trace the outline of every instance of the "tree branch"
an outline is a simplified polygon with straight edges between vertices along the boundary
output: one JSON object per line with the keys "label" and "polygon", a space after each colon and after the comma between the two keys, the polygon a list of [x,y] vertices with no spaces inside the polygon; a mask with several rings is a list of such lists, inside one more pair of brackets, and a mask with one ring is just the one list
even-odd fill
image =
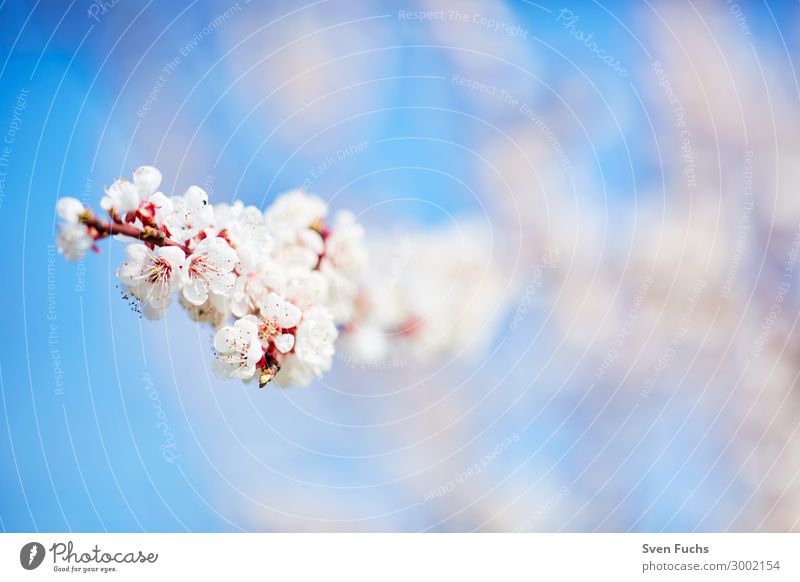
{"label": "tree branch", "polygon": [[94,229],[100,235],[95,237],[96,239],[115,234],[119,234],[131,237],[156,246],[174,246],[179,248],[189,255],[192,251],[185,245],[168,238],[165,233],[158,229],[146,226],[142,230],[131,224],[127,224],[114,222],[108,222],[100,220],[93,215],[87,213],[81,219],[90,229]]}

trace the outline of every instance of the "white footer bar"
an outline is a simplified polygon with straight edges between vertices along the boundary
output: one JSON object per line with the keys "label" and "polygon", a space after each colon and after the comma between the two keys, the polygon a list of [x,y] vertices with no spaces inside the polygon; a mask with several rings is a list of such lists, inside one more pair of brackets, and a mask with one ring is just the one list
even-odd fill
{"label": "white footer bar", "polygon": [[685,580],[800,581],[800,534],[1,534],[0,539],[0,580],[187,580],[189,576],[200,576],[202,580],[313,580],[379,581],[456,580],[557,580]]}

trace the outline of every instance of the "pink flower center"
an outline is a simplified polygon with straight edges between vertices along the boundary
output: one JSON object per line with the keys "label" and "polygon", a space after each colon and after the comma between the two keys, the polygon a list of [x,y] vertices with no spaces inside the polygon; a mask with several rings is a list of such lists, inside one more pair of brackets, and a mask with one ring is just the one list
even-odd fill
{"label": "pink flower center", "polygon": [[188,275],[192,278],[208,279],[209,275],[216,274],[221,274],[219,267],[208,260],[208,256],[205,254],[197,254],[192,256],[188,268]]}
{"label": "pink flower center", "polygon": [[164,257],[157,257],[153,263],[147,274],[147,282],[154,284],[161,282],[164,282],[170,278],[172,274],[172,265]]}
{"label": "pink flower center", "polygon": [[200,278],[204,277],[208,267],[207,256],[200,254],[202,255],[194,255],[190,261],[188,271],[190,277],[195,278]]}
{"label": "pink flower center", "polygon": [[276,319],[274,318],[270,318],[265,320],[262,328],[262,333],[265,338],[270,338],[279,335],[281,329]]}

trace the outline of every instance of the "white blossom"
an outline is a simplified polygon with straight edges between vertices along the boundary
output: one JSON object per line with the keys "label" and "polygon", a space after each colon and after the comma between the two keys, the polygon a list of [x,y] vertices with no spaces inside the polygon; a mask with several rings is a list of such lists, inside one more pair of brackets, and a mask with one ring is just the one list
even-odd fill
{"label": "white blossom", "polygon": [[348,211],[341,211],[336,214],[329,236],[326,241],[326,250],[323,262],[332,266],[335,270],[348,276],[356,275],[366,267],[368,256],[364,242],[364,230],[362,225],[357,222],[353,214]]}
{"label": "white blossom", "polygon": [[153,250],[142,244],[131,244],[126,249],[127,259],[117,271],[117,275],[133,296],[142,302],[144,315],[150,319],[159,319],[171,302],[171,294],[179,290],[181,278],[180,270],[185,261],[185,254],[181,249],[173,246],[158,247]]}
{"label": "white blossom", "polygon": [[79,224],[81,214],[85,211],[84,205],[76,199],[71,197],[61,197],[57,204],[57,213],[60,219],[67,224]]}
{"label": "white blossom", "polygon": [[290,384],[303,386],[309,384],[313,377],[321,378],[323,373],[331,369],[335,343],[338,333],[331,314],[325,307],[317,306],[303,312],[303,317],[297,328],[294,350],[294,354],[284,360],[284,366],[277,378],[280,385]]}
{"label": "white blossom", "polygon": [[76,261],[82,259],[86,253],[92,246],[94,241],[87,231],[86,227],[81,224],[65,224],[60,229],[57,238],[57,247],[59,251],[67,260]]}
{"label": "white blossom", "polygon": [[273,292],[268,295],[266,301],[260,310],[262,317],[269,320],[275,320],[281,328],[291,328],[297,326],[300,320],[302,313],[299,308],[287,301],[285,301],[277,294]]}
{"label": "white blossom", "polygon": [[227,326],[219,330],[214,337],[214,345],[216,352],[213,368],[215,374],[222,379],[238,378],[246,381],[255,375],[256,365],[262,358],[262,348],[258,337],[259,331],[257,320],[252,317],[238,319],[233,326]]}
{"label": "white blossom", "polygon": [[[193,185],[177,197],[158,191],[162,177],[157,169],[145,165],[134,172],[132,182],[120,178],[108,188],[101,204],[112,217],[108,224],[95,219],[76,198],[60,199],[56,211],[64,223],[58,241],[60,250],[69,258],[80,258],[96,239],[111,237],[130,243],[126,250],[127,257],[117,273],[128,294],[141,303],[142,314],[151,319],[161,318],[175,295],[192,320],[216,327],[214,370],[219,377],[249,379],[258,374],[261,387],[274,378],[281,385],[307,385],[331,368],[339,324],[346,325],[356,310],[367,255],[363,244],[363,229],[350,212],[340,212],[327,224],[328,207],[321,198],[299,190],[280,196],[266,211],[238,202],[211,205],[205,190]],[[92,217],[91,227],[82,223],[85,217]],[[225,326],[234,317],[235,324]]]}
{"label": "white blossom", "polygon": [[183,195],[179,196],[168,197],[159,192],[150,197],[149,201],[156,205],[156,221],[163,226],[172,239],[181,242],[189,241],[198,236],[200,232],[212,223],[214,215],[213,207],[208,203],[208,195],[203,189],[197,186],[190,186]]}
{"label": "white blossom", "polygon": [[[227,309],[227,305],[224,297],[211,294],[207,300],[201,305],[196,305],[190,302],[181,294],[179,297],[179,302],[193,321],[200,323],[208,323],[215,328],[222,326],[229,317],[230,313]],[[216,298],[221,298],[221,301]]]}
{"label": "white blossom", "polygon": [[[440,230],[417,234],[413,250],[401,266],[391,259],[396,253],[397,244],[389,240],[373,239],[370,249],[377,251],[363,282],[353,299],[347,294],[352,280],[331,267],[332,273],[339,275],[340,287],[331,291],[333,309],[350,309],[350,313],[343,314],[349,323],[346,333],[348,347],[355,350],[354,357],[369,361],[389,356],[391,350],[412,353],[425,363],[440,357],[466,356],[484,351],[495,337],[495,330],[507,306],[508,283],[492,256],[491,233],[477,223],[465,220],[456,228]],[[408,236],[401,239],[404,254],[409,247]],[[368,337],[384,337],[384,342],[370,342]],[[342,307],[336,306],[337,292],[343,298]]]}
{"label": "white blossom", "polygon": [[322,199],[298,189],[281,195],[265,213],[265,222],[272,231],[279,236],[313,227],[327,215],[327,205]]}
{"label": "white blossom", "polygon": [[297,326],[300,321],[302,313],[298,307],[291,303],[282,299],[278,294],[271,292],[259,311],[264,321],[264,336],[267,341],[271,341],[279,352],[284,353],[289,352],[295,346],[295,336],[286,332]]}
{"label": "white blossom", "polygon": [[221,204],[214,206],[214,225],[218,231],[225,231],[226,237],[237,247],[237,253],[241,254],[246,251],[248,255],[240,258],[246,265],[246,270],[271,251],[273,246],[273,240],[269,229],[265,226],[263,213],[254,206],[245,206],[240,200],[231,205]]}
{"label": "white blossom", "polygon": [[185,299],[195,305],[201,305],[208,300],[209,292],[224,296],[230,295],[234,288],[236,280],[233,270],[237,261],[237,255],[225,240],[217,237],[203,239],[187,259],[182,270],[182,291]]}
{"label": "white blossom", "polygon": [[93,246],[94,242],[85,225],[81,223],[81,216],[85,211],[84,205],[76,199],[71,197],[63,197],[58,200],[56,207],[56,212],[61,221],[57,238],[57,247],[59,251],[66,259],[75,261],[83,258],[88,250]]}
{"label": "white blossom", "polygon": [[344,323],[353,317],[355,299],[359,290],[360,276],[367,264],[368,256],[364,243],[364,234],[363,227],[355,221],[353,214],[347,211],[340,211],[335,217],[333,226],[325,242],[325,252],[320,262],[320,270],[328,279],[330,291],[328,305],[332,312],[337,323]]}
{"label": "white blossom", "polygon": [[230,307],[234,315],[238,317],[243,317],[249,313],[258,312],[272,290],[281,289],[284,284],[285,272],[280,264],[268,257],[264,257],[252,267],[238,276],[234,289],[231,295]]}
{"label": "white blossom", "polygon": [[320,257],[325,253],[325,243],[322,237],[317,231],[310,229],[302,229],[304,230],[284,232],[279,239],[279,244],[274,253],[275,259],[288,268],[295,267],[310,270],[316,268],[320,261]]}
{"label": "white blossom", "polygon": [[137,210],[141,202],[148,199],[158,188],[162,179],[161,174],[156,168],[149,166],[142,166],[133,171],[133,183],[121,178],[106,189],[106,195],[101,201],[101,207],[105,210],[123,214]]}
{"label": "white blossom", "polygon": [[329,279],[319,271],[299,268],[289,268],[287,271],[281,294],[302,309],[306,309],[315,305],[326,305],[328,301],[329,287]]}
{"label": "white blossom", "polygon": [[296,354],[288,354],[282,359],[281,368],[275,379],[276,383],[282,387],[304,387],[309,385],[313,380],[314,376],[310,369],[300,360]]}

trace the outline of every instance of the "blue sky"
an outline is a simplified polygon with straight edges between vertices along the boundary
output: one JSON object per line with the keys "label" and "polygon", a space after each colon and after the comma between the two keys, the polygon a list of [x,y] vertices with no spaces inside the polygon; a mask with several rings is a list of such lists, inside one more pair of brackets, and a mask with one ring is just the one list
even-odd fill
{"label": "blue sky", "polygon": [[[276,87],[240,81],[239,53],[230,54],[242,14],[264,24],[295,4],[267,9],[242,2],[241,12],[202,39],[167,78],[149,113],[137,115],[163,69],[202,28],[232,4],[217,3],[116,5],[96,20],[87,15],[92,3],[74,1],[69,8],[7,1],[0,5],[0,133],[9,148],[0,203],[3,327],[0,429],[0,527],[7,531],[231,531],[254,526],[242,518],[236,498],[260,501],[267,516],[285,495],[314,496],[314,486],[292,485],[295,480],[342,488],[340,502],[346,508],[366,504],[375,515],[415,504],[414,496],[397,484],[360,491],[358,486],[393,480],[392,469],[356,459],[381,449],[360,431],[340,428],[349,422],[366,422],[355,403],[318,388],[292,394],[255,394],[209,377],[210,336],[177,311],[158,323],[143,321],[120,297],[114,275],[122,245],[107,245],[80,265],[66,263],[53,252],[55,202],[58,196],[73,195],[97,206],[104,186],[144,162],[160,166],[168,189],[179,191],[192,183],[205,184],[215,201],[240,199],[263,207],[280,192],[299,186],[328,157],[353,144],[368,143],[363,152],[338,161],[314,180],[313,189],[333,196],[334,208],[372,209],[376,228],[428,228],[447,220],[441,209],[460,217],[480,212],[491,196],[481,192],[471,153],[458,145],[480,142],[483,130],[469,116],[484,114],[484,107],[452,84],[453,64],[442,52],[419,47],[437,41],[394,17],[380,21],[387,49],[367,61],[354,57],[348,71],[365,67],[366,84],[322,100],[318,108],[331,107],[340,123],[316,125],[307,111],[288,124],[274,98],[261,99]],[[545,111],[558,112],[557,100],[540,81],[557,86],[573,76],[563,57],[585,72],[626,126],[609,129],[602,103],[592,103],[598,114],[569,146],[571,159],[581,161],[584,180],[606,189],[584,191],[587,200],[632,199],[637,191],[629,167],[639,168],[637,179],[659,179],[647,142],[632,152],[618,139],[620,128],[631,137],[649,131],[631,88],[638,76],[623,81],[556,25],[553,14],[521,2],[510,4],[509,15],[532,36],[521,50],[533,76],[502,68],[523,98]],[[707,440],[689,468],[677,452],[644,476],[632,493],[614,493],[622,502],[616,527],[680,529],[693,526],[694,505],[724,493],[722,509],[744,495],[722,467],[707,480],[697,478],[705,459],[716,459],[725,444]],[[526,372],[511,376],[504,399],[521,394],[520,407],[544,407],[540,422],[522,432],[522,445],[495,467],[495,482],[516,478],[524,485],[537,479],[537,467],[556,467],[547,480],[555,488],[581,474],[583,460],[594,457],[602,441],[579,440],[590,413],[568,398],[549,403],[530,395]],[[588,3],[574,6],[586,28],[596,31],[610,53],[621,55],[634,71],[649,61],[609,12]],[[369,526],[419,530],[438,521],[436,508],[420,506]],[[481,438],[487,447],[524,426],[529,415],[496,409],[496,423]],[[782,46],[772,16],[746,2],[758,42],[768,49]],[[292,479],[253,485],[245,468],[252,459],[278,473],[292,472]],[[337,431],[302,434],[310,410],[341,424]],[[648,464],[648,440],[638,450],[619,448],[607,461],[612,464],[632,453],[632,463]],[[326,454],[303,454],[281,437],[292,433]],[[678,406],[655,426],[671,434],[682,421]],[[683,494],[697,486],[701,493],[673,519]],[[642,22],[620,2],[612,12],[626,22]],[[396,13],[396,5],[375,3],[366,12],[375,15]],[[673,446],[683,451],[698,434],[689,428]],[[777,23],[790,14],[789,3],[771,5]],[[437,529],[471,528],[475,521],[448,521]],[[659,498],[660,484],[678,473],[675,487]],[[240,50],[251,56],[263,48],[257,39]],[[393,204],[410,193],[421,203]],[[332,8],[320,21],[339,23]],[[543,362],[533,355],[527,364],[532,371]],[[608,425],[593,436],[613,435]],[[702,527],[716,526],[714,513]]]}

